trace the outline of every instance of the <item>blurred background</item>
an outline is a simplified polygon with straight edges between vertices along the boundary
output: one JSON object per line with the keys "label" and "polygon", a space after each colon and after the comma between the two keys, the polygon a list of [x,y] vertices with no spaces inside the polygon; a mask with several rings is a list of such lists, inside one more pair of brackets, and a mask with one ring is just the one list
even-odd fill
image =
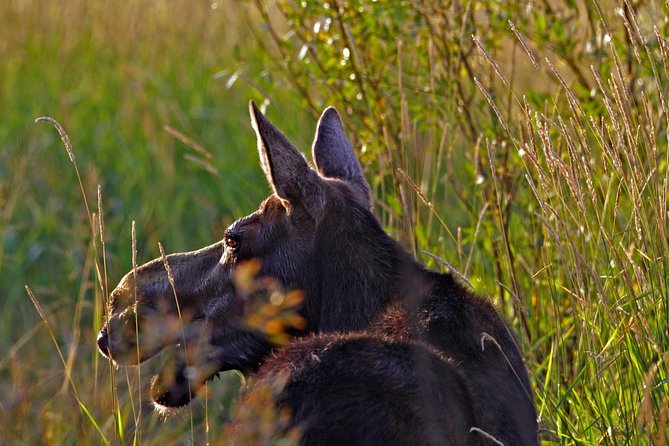
{"label": "blurred background", "polygon": [[[147,384],[160,359],[136,369],[114,369],[96,352],[94,339],[102,321],[104,296],[131,267],[131,224],[135,221],[139,264],[159,256],[158,242],[169,252],[192,250],[219,240],[230,222],[254,210],[269,191],[258,165],[255,139],[248,116],[248,99],[255,99],[297,146],[308,154],[319,113],[329,104],[338,107],[374,192],[376,212],[385,228],[430,268],[444,269],[429,252],[462,273],[510,319],[526,356],[540,417],[542,443],[551,444],[667,444],[669,419],[669,278],[667,110],[669,87],[668,6],[660,1],[523,1],[331,0],[327,2],[278,0],[50,2],[45,0],[7,0],[0,7],[0,444],[225,444],[226,427],[245,379],[230,371],[190,408],[164,421],[148,405]],[[54,127],[34,119],[46,115],[59,121],[70,137],[81,181]],[[274,444],[261,435],[265,414],[258,416],[258,443]]]}

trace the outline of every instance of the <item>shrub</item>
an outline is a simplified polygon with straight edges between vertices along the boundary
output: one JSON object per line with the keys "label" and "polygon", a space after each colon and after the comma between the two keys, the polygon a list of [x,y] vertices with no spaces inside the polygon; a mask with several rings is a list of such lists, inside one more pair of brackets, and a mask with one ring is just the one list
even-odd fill
{"label": "shrub", "polygon": [[613,8],[596,2],[466,2],[333,0],[329,2],[280,1],[270,8],[258,0],[250,4],[266,21],[267,33],[262,36],[314,117],[325,105],[336,104],[349,116],[346,122],[370,174],[382,220],[422,257],[425,250],[439,257],[470,278],[479,291],[495,296],[520,334],[534,381],[544,440],[552,442],[658,444],[667,443],[669,346],[667,186],[667,102],[669,81],[667,23],[662,6],[653,2],[634,5],[627,1]]}

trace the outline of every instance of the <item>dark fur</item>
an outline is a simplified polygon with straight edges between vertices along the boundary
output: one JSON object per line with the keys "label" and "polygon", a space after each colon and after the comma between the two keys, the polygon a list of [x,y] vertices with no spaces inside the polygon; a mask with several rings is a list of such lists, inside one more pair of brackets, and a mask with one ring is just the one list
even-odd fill
{"label": "dark fur", "polygon": [[[97,338],[101,351],[119,363],[130,364],[149,358],[165,346],[185,341],[192,354],[181,356],[173,375],[154,378],[153,396],[163,406],[184,406],[203,383],[221,370],[260,371],[260,382],[288,378],[276,401],[293,412],[293,424],[303,431],[303,444],[489,444],[481,430],[507,445],[536,445],[536,416],[527,375],[512,332],[488,301],[471,293],[450,275],[428,272],[384,232],[370,210],[371,193],[334,109],[326,110],[320,120],[313,148],[315,171],[292,145],[252,104],[251,117],[257,133],[261,164],[274,193],[254,213],[235,222],[226,232],[225,241],[196,252],[168,256],[181,313],[187,315],[183,333],[167,334],[157,343],[140,342],[139,348],[133,339],[151,339],[152,318],[176,313],[175,297],[160,258],[127,275],[113,292],[109,320]],[[309,325],[293,342],[272,354],[271,344],[242,325],[244,303],[230,278],[238,263],[253,257],[261,260],[260,276],[276,277],[286,289],[302,289],[307,297],[299,311]],[[195,363],[201,374],[186,378],[185,368]],[[138,336],[134,331],[134,317],[140,320]],[[202,332],[207,335],[202,349]]]}
{"label": "dark fur", "polygon": [[265,380],[286,375],[287,379],[277,400],[278,404],[291,408],[297,425],[304,429],[302,442],[313,445],[342,444],[389,445],[438,445],[485,444],[477,434],[469,432],[470,427],[480,425],[467,381],[451,362],[439,353],[420,343],[400,342],[394,339],[360,333],[356,334],[323,334],[296,341],[266,362],[260,374]]}

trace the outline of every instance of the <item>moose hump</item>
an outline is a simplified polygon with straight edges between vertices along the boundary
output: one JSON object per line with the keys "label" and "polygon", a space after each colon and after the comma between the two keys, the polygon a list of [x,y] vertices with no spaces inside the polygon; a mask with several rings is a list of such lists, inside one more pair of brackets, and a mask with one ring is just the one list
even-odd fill
{"label": "moose hump", "polygon": [[[247,398],[270,385],[277,408],[289,418],[276,426],[277,433],[299,431],[302,444],[403,444],[480,444],[537,445],[537,422],[530,384],[513,332],[487,299],[474,294],[451,275],[428,271],[383,230],[371,210],[371,191],[335,108],[326,108],[319,121],[312,149],[313,167],[280,130],[251,101],[250,115],[257,137],[261,166],[272,192],[257,211],[236,221],[226,230],[222,241],[197,251],[169,255],[146,264],[127,274],[110,296],[111,304],[97,343],[102,354],[119,364],[138,364],[170,345],[182,344],[176,351],[176,365],[165,369],[153,381],[152,394],[157,404],[169,407],[187,405],[204,383],[221,371],[234,369],[256,374],[256,385]],[[299,292],[292,325],[288,327],[289,342],[279,347],[260,331],[247,324],[249,295],[262,295],[262,289],[249,289],[250,282],[294,296]],[[252,264],[255,282],[236,280]]]}

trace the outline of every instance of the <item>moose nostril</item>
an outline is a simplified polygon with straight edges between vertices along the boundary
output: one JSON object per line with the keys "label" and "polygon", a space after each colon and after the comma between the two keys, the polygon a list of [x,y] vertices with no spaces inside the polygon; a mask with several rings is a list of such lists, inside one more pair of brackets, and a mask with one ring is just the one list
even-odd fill
{"label": "moose nostril", "polygon": [[108,357],[110,353],[109,351],[109,347],[108,334],[106,329],[102,329],[99,334],[97,338],[97,343],[98,347],[102,354],[103,354]]}

